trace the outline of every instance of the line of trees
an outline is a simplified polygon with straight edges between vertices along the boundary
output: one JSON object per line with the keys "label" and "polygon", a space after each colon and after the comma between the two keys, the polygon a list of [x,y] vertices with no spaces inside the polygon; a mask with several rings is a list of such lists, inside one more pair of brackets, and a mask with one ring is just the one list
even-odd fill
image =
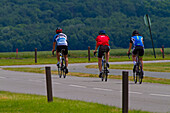
{"label": "line of trees", "polygon": [[127,48],[129,44],[129,40],[134,29],[136,29],[144,36],[145,46],[147,49],[152,47],[148,29],[144,24],[143,19],[144,14],[149,14],[151,18],[152,26],[152,33],[155,47],[160,47],[163,45],[166,47],[170,47],[170,36],[168,32],[170,29],[170,4],[169,0],[103,0],[52,0],[1,0],[0,5],[0,52],[15,51],[17,47],[21,51],[33,51],[35,47],[39,50],[52,50],[52,39],[55,34],[55,30],[58,26],[62,27],[63,31],[68,37],[69,45],[69,49],[75,50],[82,49],[86,49],[90,45],[93,50],[95,46],[95,39],[98,34],[98,30],[105,29],[110,38],[110,42],[111,48]]}

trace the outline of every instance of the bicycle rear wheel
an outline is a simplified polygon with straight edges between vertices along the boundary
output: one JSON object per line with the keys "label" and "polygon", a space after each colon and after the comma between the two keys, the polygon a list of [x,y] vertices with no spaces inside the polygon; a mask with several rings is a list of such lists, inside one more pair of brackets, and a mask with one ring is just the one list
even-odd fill
{"label": "bicycle rear wheel", "polygon": [[58,68],[58,73],[60,79],[62,75],[61,65],[61,63]]}
{"label": "bicycle rear wheel", "polygon": [[142,82],[143,76],[142,78],[143,75],[142,68],[141,64],[139,67],[140,67],[139,71],[140,69],[139,76],[139,84],[143,83]]}
{"label": "bicycle rear wheel", "polygon": [[133,76],[135,84],[137,83],[137,66],[135,66],[133,70]]}
{"label": "bicycle rear wheel", "polygon": [[62,71],[64,72],[62,73],[64,78],[66,77],[66,62],[64,57],[62,61],[63,63],[63,70]]}
{"label": "bicycle rear wheel", "polygon": [[108,73],[106,68],[105,77],[105,82],[107,82]]}

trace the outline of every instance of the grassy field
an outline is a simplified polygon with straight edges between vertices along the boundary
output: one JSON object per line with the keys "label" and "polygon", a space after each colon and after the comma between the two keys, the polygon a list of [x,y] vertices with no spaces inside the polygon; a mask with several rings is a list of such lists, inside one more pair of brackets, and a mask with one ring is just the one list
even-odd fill
{"label": "grassy field", "polygon": [[[28,65],[41,64],[53,64],[57,63],[57,61],[56,56],[52,56],[51,51],[38,51],[38,56],[37,63],[35,63],[34,52],[34,51],[32,52],[19,52],[17,56],[15,52],[6,52],[0,53],[0,64],[1,66],[6,65],[25,65],[30,64]],[[70,50],[69,53],[69,63],[88,63],[88,51],[86,50]],[[170,48],[165,48],[165,58],[163,59],[159,48],[156,48],[156,53],[157,57],[156,59],[154,58],[152,49],[145,49],[145,54],[144,59],[145,61],[150,60],[170,60]],[[126,52],[127,52],[127,49],[112,49],[110,52],[110,57],[109,61],[111,62],[122,61],[131,61],[131,59],[128,59]],[[90,53],[91,57],[90,62],[97,62],[97,57],[94,57],[93,55],[93,51],[92,49]]]}
{"label": "grassy field", "polygon": [[[148,71],[159,72],[170,72],[170,62],[165,62],[163,63],[144,63],[144,71]],[[109,69],[119,69],[132,70],[133,68],[133,64],[123,64],[119,65],[115,64],[117,65],[110,65]],[[98,65],[87,65],[86,68],[98,68]]]}
{"label": "grassy field", "polygon": [[[0,113],[121,113],[122,111],[122,109],[111,106],[104,105],[95,103],[79,101],[75,100],[69,100],[57,98],[53,98],[53,102],[48,103],[47,101],[47,97],[45,96],[36,95],[24,94],[12,93],[8,92],[0,91],[0,107],[1,105]],[[133,110],[129,110],[129,113],[150,113],[148,112]]]}

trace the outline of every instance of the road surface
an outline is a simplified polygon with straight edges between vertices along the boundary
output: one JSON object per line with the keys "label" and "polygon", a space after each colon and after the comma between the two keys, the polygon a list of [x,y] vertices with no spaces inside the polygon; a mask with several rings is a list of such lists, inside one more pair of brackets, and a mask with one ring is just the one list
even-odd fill
{"label": "road surface", "polygon": [[[117,80],[109,79],[108,82],[103,82],[98,78],[81,77],[67,76],[66,79],[62,78],[60,78],[56,75],[52,75],[53,96],[63,98],[77,100],[81,100],[89,102],[95,102],[108,105],[116,106],[121,108],[122,106],[122,82],[121,80]],[[170,112],[170,85],[154,84],[148,83],[144,83],[140,85],[138,84],[134,84],[133,82],[129,82],[129,109],[134,109],[146,111],[157,112]],[[0,69],[0,90],[7,91],[32,94],[46,95],[46,86],[45,75],[43,74],[28,73],[22,72],[16,72],[8,71]],[[69,68],[71,72],[76,69],[81,70],[78,68],[85,66],[84,62],[83,64],[73,64],[69,65]],[[55,65],[38,65],[30,67],[42,67],[49,66],[53,69],[55,69]],[[90,69],[85,69],[81,68],[82,72],[85,71],[85,70],[89,72]],[[95,73],[98,73],[97,69]],[[169,75],[170,77],[170,72]]]}

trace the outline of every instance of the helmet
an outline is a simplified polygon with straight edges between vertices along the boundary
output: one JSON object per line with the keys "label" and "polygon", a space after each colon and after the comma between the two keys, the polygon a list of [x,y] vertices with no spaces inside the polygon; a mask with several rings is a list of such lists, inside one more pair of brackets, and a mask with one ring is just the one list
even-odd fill
{"label": "helmet", "polygon": [[62,29],[59,27],[57,27],[56,32],[57,34],[62,32]]}
{"label": "helmet", "polygon": [[134,30],[132,34],[132,36],[135,36],[137,33],[139,36],[139,32],[136,30]]}
{"label": "helmet", "polygon": [[100,29],[99,34],[106,34],[105,30],[101,30]]}

